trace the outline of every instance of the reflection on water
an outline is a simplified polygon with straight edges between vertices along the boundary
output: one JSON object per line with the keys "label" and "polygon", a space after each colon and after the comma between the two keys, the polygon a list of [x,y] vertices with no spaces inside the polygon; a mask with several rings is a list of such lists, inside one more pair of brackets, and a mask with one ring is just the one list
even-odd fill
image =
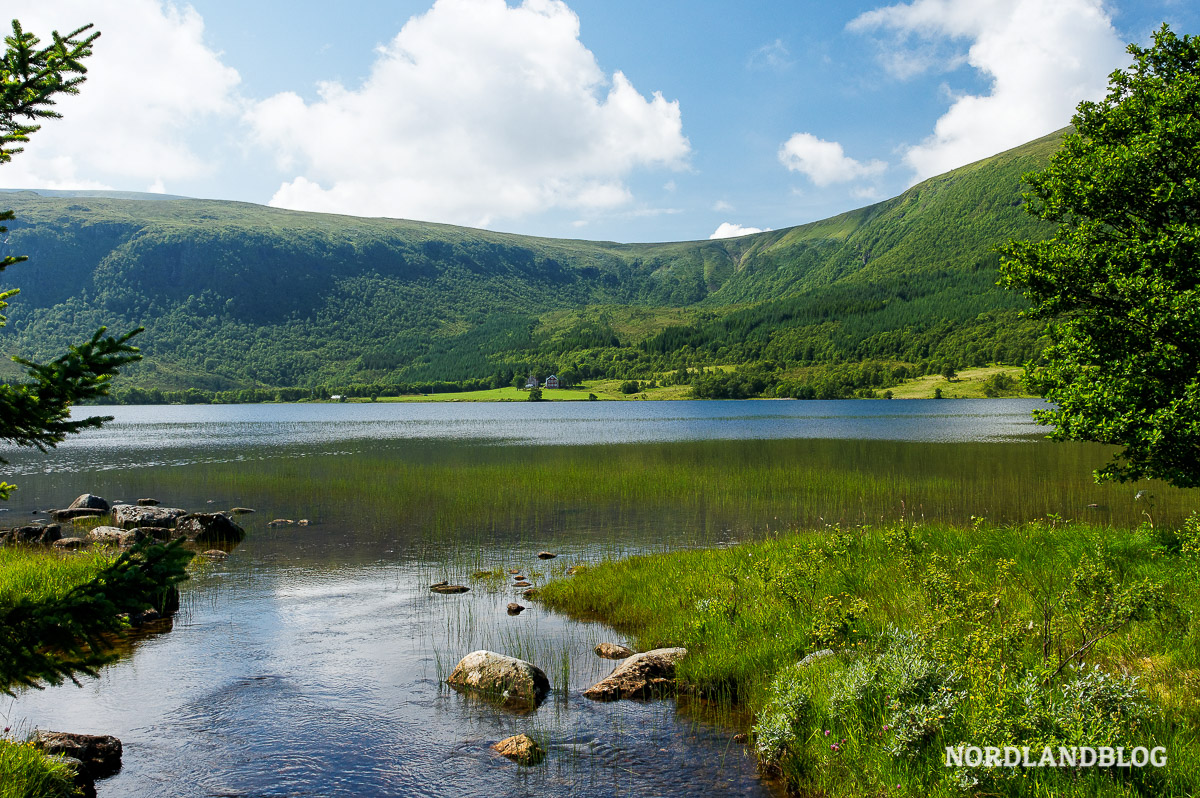
{"label": "reflection on water", "polygon": [[[1088,473],[1106,459],[1099,447],[1047,445],[1027,419],[1030,402],[881,402],[607,403],[532,405],[369,405],[113,408],[119,422],[43,456],[20,453],[4,477],[21,484],[8,508],[13,519],[66,502],[85,489],[113,499],[154,498],[190,509],[257,508],[239,519],[251,534],[225,561],[199,564],[171,632],[139,641],[134,653],[86,684],[25,693],[3,709],[9,723],[119,736],[125,744],[124,770],[101,785],[102,796],[615,795],[767,795],[745,747],[730,740],[739,729],[667,701],[595,704],[579,694],[614,666],[591,653],[598,641],[628,642],[603,626],[569,621],[517,596],[506,579],[471,582],[473,570],[516,567],[539,583],[577,562],[613,554],[736,541],[797,525],[877,523],[880,518],[1021,520],[1055,513],[1066,518],[1135,523],[1149,510],[1159,521],[1195,505],[1195,494],[1154,488],[1155,504],[1135,503],[1129,486],[1094,487]],[[546,671],[555,690],[535,714],[519,717],[445,688],[443,679],[460,657],[481,647],[529,659]],[[522,731],[540,738],[550,751],[545,765],[523,770],[490,752],[490,743]],[[442,578],[474,586],[466,595],[436,596],[427,587]],[[309,518],[310,527],[269,528],[272,517]],[[532,607],[516,617],[504,611],[514,597]],[[562,556],[541,562],[535,552],[548,547]]]}

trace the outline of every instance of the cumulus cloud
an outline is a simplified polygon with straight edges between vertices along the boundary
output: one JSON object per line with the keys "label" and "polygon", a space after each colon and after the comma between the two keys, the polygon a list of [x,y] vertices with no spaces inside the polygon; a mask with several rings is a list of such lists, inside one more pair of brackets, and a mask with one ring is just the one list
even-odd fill
{"label": "cumulus cloud", "polygon": [[319,86],[319,99],[308,104],[294,93],[279,94],[254,105],[246,115],[257,142],[275,152],[279,166],[295,175],[280,186],[270,204],[297,209],[434,219],[478,226],[559,207],[594,213],[621,206],[633,199],[624,179],[635,169],[646,167],[684,168],[691,147],[683,134],[679,105],[656,92],[648,100],[620,71],[608,78],[579,38],[579,20],[562,0],[528,0],[512,8],[503,0],[438,0],[428,12],[410,19],[395,38],[381,50],[365,83],[353,89],[332,81]]}
{"label": "cumulus cloud", "polygon": [[863,163],[846,156],[841,144],[820,139],[810,133],[796,133],[780,147],[778,158],[789,170],[803,173],[819,186],[827,186],[834,183],[846,182],[879,174],[887,168],[886,163],[878,160]]}
{"label": "cumulus cloud", "polygon": [[759,228],[744,226],[735,223],[723,222],[719,226],[714,233],[709,236],[709,240],[721,239],[741,236],[770,231],[772,228]]}
{"label": "cumulus cloud", "polygon": [[64,34],[90,21],[103,34],[94,47],[94,55],[84,62],[89,74],[78,95],[60,98],[57,108],[64,118],[49,121],[25,144],[25,151],[0,171],[0,178],[6,186],[40,188],[104,188],[111,184],[127,187],[130,181],[143,181],[147,190],[165,191],[170,181],[207,174],[212,162],[205,151],[216,143],[193,141],[192,131],[201,124],[219,118],[237,119],[235,90],[240,81],[238,73],[222,63],[220,57],[205,45],[203,20],[191,7],[160,0],[124,0],[99,4],[90,0],[21,0],[6,7],[6,19],[19,18],[24,29],[49,42],[52,29]]}
{"label": "cumulus cloud", "polygon": [[[992,81],[988,94],[959,94],[925,141],[907,149],[903,157],[918,181],[1018,145],[1066,125],[1078,102],[1103,96],[1109,73],[1124,62],[1124,45],[1114,28],[1101,0],[917,0],[867,11],[849,23],[851,32],[883,31],[892,35],[885,43],[884,67],[901,80],[928,69],[951,70],[964,62]],[[965,55],[949,45],[968,45]]]}

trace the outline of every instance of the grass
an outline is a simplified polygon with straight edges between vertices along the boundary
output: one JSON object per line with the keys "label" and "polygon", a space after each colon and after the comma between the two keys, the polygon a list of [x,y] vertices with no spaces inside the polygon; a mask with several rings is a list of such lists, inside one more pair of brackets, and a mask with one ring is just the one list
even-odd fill
{"label": "grass", "polygon": [[[927,375],[904,382],[890,389],[894,398],[902,399],[913,398],[934,398],[936,389],[942,389],[942,398],[985,398],[984,383],[988,378],[998,374],[1007,374],[1019,383],[1023,374],[1023,368],[1010,366],[989,366],[985,367],[964,369],[952,380],[947,380],[941,375]],[[1034,396],[1026,393],[1008,394],[1008,396]]]}
{"label": "grass", "polygon": [[[690,649],[677,674],[682,684],[704,696],[753,711],[755,747],[764,769],[781,775],[794,793],[806,795],[989,795],[1188,796],[1200,788],[1200,523],[1169,531],[1146,524],[1135,530],[1053,521],[1008,526],[888,525],[817,529],[720,549],[694,550],[604,562],[542,588],[540,600],[575,617],[598,618],[635,637],[640,649],[679,645]],[[1169,765],[1163,769],[948,768],[943,764],[946,745],[1082,745],[1165,746]],[[795,664],[806,655],[827,648],[838,653],[803,669]]]}
{"label": "grass", "polygon": [[24,598],[39,602],[60,598],[73,588],[90,580],[117,558],[113,551],[87,550],[71,553],[62,553],[50,548],[15,547],[0,547],[0,606],[11,604],[15,599]]}
{"label": "grass", "polygon": [[0,798],[65,798],[76,795],[74,784],[74,770],[60,758],[46,756],[29,742],[20,742],[0,736]]}
{"label": "grass", "polygon": [[[600,380],[583,383],[578,387],[567,389],[543,389],[543,401],[589,401],[589,394],[595,395],[597,400],[628,400],[649,399],[660,400],[689,399],[691,387],[686,385],[672,386],[661,386],[632,394],[625,394],[620,391],[621,380]],[[382,402],[483,402],[528,401],[529,392],[523,389],[506,387],[486,390],[394,397],[380,397],[375,401]],[[371,401],[368,399],[352,399],[358,402]]]}

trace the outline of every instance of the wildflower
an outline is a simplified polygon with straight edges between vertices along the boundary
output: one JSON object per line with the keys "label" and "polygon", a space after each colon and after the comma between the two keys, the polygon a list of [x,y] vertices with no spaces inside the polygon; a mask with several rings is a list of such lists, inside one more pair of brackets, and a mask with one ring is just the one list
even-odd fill
{"label": "wildflower", "polygon": [[830,732],[830,730],[826,729],[825,731],[824,729],[824,734],[826,737],[829,736]]}

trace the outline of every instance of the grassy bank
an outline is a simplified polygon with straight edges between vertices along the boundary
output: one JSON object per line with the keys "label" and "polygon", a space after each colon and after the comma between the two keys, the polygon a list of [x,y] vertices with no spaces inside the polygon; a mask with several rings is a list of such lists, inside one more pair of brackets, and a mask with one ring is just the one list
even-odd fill
{"label": "grassy bank", "polygon": [[46,756],[31,744],[0,737],[0,798],[64,798],[79,794],[75,790],[73,769],[61,758]]}
{"label": "grassy bank", "polygon": [[[829,528],[721,549],[689,551],[606,562],[546,586],[541,597],[549,606],[579,616],[597,617],[636,637],[641,649],[680,644],[691,651],[678,670],[681,682],[712,698],[738,703],[755,714],[753,742],[764,768],[780,773],[797,795],[1195,795],[1200,787],[1200,525],[1193,522],[1178,532],[1144,526],[1135,530],[1054,522],[1005,527],[892,524],[880,527]],[[1164,746],[1166,768],[946,767],[945,746],[1030,746],[1036,761],[1044,746]],[[802,657],[827,648],[837,653],[799,668]]]}
{"label": "grassy bank", "polygon": [[8,606],[20,597],[37,603],[60,598],[73,588],[90,580],[115,560],[117,555],[114,551],[90,550],[66,554],[52,549],[13,546],[0,548],[0,606]]}
{"label": "grassy bank", "polygon": [[[90,580],[115,560],[115,553],[92,551],[65,554],[57,551],[30,547],[0,547],[0,608],[11,606],[18,598],[41,602],[51,601],[62,597],[73,588]],[[0,735],[0,798],[47,798],[74,795],[73,771],[59,758],[47,757],[31,745]]]}

